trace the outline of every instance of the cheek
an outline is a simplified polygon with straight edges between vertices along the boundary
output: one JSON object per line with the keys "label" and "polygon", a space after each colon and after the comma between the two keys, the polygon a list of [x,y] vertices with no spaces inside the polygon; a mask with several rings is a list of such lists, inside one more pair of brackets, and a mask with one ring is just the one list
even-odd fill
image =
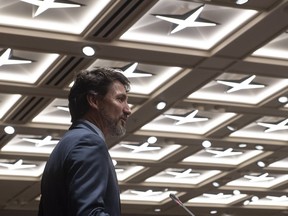
{"label": "cheek", "polygon": [[120,106],[120,105],[116,103],[111,103],[113,104],[108,105],[107,110],[110,114],[112,116],[119,117],[122,113],[122,106]]}

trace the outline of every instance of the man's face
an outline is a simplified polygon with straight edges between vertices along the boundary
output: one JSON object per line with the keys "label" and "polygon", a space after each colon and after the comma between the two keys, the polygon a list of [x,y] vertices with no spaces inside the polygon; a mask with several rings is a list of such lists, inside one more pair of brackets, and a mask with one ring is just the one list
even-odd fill
{"label": "man's face", "polygon": [[126,90],[122,83],[118,81],[114,81],[111,85],[101,104],[100,109],[100,114],[104,123],[104,126],[110,136],[123,136],[126,132],[126,122],[128,117],[131,113],[131,111],[128,105],[127,100],[128,99],[127,95]]}

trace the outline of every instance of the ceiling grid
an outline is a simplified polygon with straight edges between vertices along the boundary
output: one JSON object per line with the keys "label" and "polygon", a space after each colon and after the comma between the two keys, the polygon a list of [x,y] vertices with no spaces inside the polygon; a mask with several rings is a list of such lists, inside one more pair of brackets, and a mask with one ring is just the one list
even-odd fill
{"label": "ceiling grid", "polygon": [[[111,156],[117,163],[115,167],[120,187],[123,216],[146,216],[151,215],[184,216],[188,213],[170,198],[171,193],[175,195],[197,216],[288,216],[288,206],[288,135],[288,104],[288,0],[250,0],[243,4],[237,4],[235,0],[91,0],[51,1],[48,7],[42,7],[48,0],[0,0],[0,196],[0,216],[36,216],[39,203],[41,176],[48,156],[70,125],[67,96],[76,71],[100,66],[121,68],[131,82],[129,97],[132,113],[128,121],[127,134],[123,137],[109,140],[108,145]],[[81,51],[87,45],[95,50],[95,55],[87,56]],[[156,107],[159,102],[165,102],[166,106],[159,111]],[[14,126],[14,133],[6,133],[7,126]]]}

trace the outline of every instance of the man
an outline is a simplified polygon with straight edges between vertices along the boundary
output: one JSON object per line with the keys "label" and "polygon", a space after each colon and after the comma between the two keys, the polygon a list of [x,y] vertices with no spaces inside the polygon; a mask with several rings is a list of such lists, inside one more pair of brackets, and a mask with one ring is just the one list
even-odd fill
{"label": "man", "polygon": [[38,216],[120,216],[120,202],[118,184],[114,167],[105,142],[105,138],[109,136],[120,136],[124,135],[126,131],[125,127],[127,118],[132,113],[127,102],[127,93],[130,87],[129,80],[121,73],[117,70],[110,68],[97,68],[90,71],[86,70],[80,72],[77,76],[69,95],[69,108],[72,119],[72,125],[56,146],[47,162],[42,178],[41,187],[41,197]]}

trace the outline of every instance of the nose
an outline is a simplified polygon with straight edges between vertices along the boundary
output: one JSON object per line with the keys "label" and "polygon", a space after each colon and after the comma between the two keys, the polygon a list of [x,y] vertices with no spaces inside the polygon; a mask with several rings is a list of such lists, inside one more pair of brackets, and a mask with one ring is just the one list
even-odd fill
{"label": "nose", "polygon": [[130,116],[131,114],[131,110],[129,105],[126,101],[124,108],[124,110],[123,110],[125,114],[125,115]]}

